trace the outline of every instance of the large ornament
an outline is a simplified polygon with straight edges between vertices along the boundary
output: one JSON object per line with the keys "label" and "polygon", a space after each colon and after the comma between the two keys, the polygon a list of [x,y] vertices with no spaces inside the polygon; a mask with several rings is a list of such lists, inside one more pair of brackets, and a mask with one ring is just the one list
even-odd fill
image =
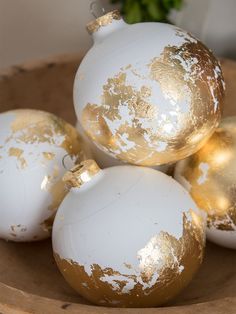
{"label": "large ornament", "polygon": [[72,188],[58,210],[53,227],[53,248],[55,259],[63,275],[70,285],[81,295],[88,300],[99,305],[119,307],[150,307],[163,304],[178,294],[191,280],[202,262],[205,239],[205,215],[199,210],[185,189],[170,177],[158,171],[149,168],[130,166],[118,166],[101,170],[94,161],[88,160],[70,171],[65,176],[65,180]]}
{"label": "large ornament", "polygon": [[64,184],[61,179],[65,172],[62,161],[67,154],[66,165],[72,167],[76,161],[80,161],[85,159],[83,144],[76,130],[69,124],[52,114],[35,110],[15,110],[0,114],[0,207],[0,238],[15,241],[33,241],[45,239],[50,236],[50,231],[55,213],[59,205],[66,194],[66,189]]}
{"label": "large ornament", "polygon": [[224,82],[220,65],[212,53],[200,42],[191,35],[172,25],[157,23],[144,23],[132,25],[128,25],[123,21],[119,12],[115,11],[99,18],[87,26],[94,39],[94,45],[82,62],[76,76],[74,88],[74,101],[78,118],[85,131],[100,149],[120,160],[137,165],[152,166],[175,162],[188,156],[200,149],[219,124],[224,93]]}
{"label": "large ornament", "polygon": [[194,155],[185,160],[178,163],[175,172],[175,177],[181,184],[187,188],[200,208],[206,211],[208,215],[208,219],[207,238],[217,244],[230,248],[236,249],[236,162],[236,117],[231,117],[223,120],[219,127],[204,147]]}

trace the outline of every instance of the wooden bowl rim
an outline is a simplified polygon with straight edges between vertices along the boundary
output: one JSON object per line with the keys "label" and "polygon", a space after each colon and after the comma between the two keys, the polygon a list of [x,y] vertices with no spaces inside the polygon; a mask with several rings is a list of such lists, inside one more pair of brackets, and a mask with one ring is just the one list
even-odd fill
{"label": "wooden bowl rim", "polygon": [[[202,314],[207,314],[211,313],[218,314],[225,314],[225,310],[227,307],[227,314],[235,314],[236,304],[236,297],[226,297],[204,302],[185,305],[174,306],[154,308],[144,308],[140,309],[134,308],[110,308],[98,306],[75,303],[69,303],[70,309],[67,313],[77,314],[80,309],[84,314],[108,313],[131,313],[166,314],[190,314],[198,311]],[[12,309],[20,314],[28,313],[48,313],[49,308],[51,313],[62,313],[57,309],[62,309],[66,302],[56,299],[52,299],[29,293],[0,282],[0,311],[6,309]],[[9,78],[14,75],[38,69],[41,69],[49,66],[53,67],[59,64],[66,64],[82,60],[84,53],[75,54],[60,54],[55,56],[23,62],[19,65],[15,65],[5,68],[0,69],[0,80],[2,79]],[[231,64],[236,66],[236,62],[232,60],[224,59],[220,62]],[[24,308],[22,308],[18,305],[22,303]]]}
{"label": "wooden bowl rim", "polygon": [[45,58],[35,59],[23,62],[19,64],[13,65],[9,67],[6,67],[0,68],[0,78],[3,77],[10,77],[16,74],[44,68],[49,66],[53,67],[59,64],[65,64],[78,61],[83,59],[82,58],[84,57],[85,53],[81,52],[82,53],[66,54],[59,54],[54,56],[50,56]]}
{"label": "wooden bowl rim", "polygon": [[[34,313],[41,305],[40,309],[46,312],[49,307],[55,306],[62,309],[65,304],[70,305],[71,309],[69,313],[73,314],[78,313],[78,309],[82,309],[84,314],[106,313],[125,313],[123,314],[131,313],[135,313],[141,309],[142,313],[153,314],[171,314],[190,313],[188,310],[194,311],[192,313],[195,313],[195,311],[200,311],[201,314],[209,313],[210,308],[218,309],[218,310],[222,309],[222,312],[213,312],[216,313],[220,313],[225,314],[225,310],[227,307],[227,314],[235,313],[234,309],[236,306],[236,297],[231,297],[223,298],[216,300],[193,304],[178,306],[165,307],[153,308],[144,308],[140,309],[136,308],[110,308],[93,305],[86,305],[72,302],[70,303],[56,299],[52,299],[40,296],[23,291],[2,283],[0,283],[0,292],[1,304],[10,306],[17,310],[18,309],[27,313]],[[19,308],[18,305],[23,303],[25,305],[24,309]],[[229,308],[229,304],[231,304],[231,308]],[[12,298],[13,294],[15,296]]]}

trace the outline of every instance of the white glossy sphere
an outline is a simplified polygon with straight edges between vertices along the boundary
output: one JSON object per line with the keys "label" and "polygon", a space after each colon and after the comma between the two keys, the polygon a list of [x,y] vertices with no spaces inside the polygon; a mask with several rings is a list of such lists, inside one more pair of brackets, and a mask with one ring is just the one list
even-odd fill
{"label": "white glossy sphere", "polygon": [[[83,296],[93,302],[101,305],[120,306],[153,306],[164,303],[178,293],[191,279],[201,262],[205,237],[204,218],[186,190],[170,177],[158,171],[147,168],[131,166],[118,166],[103,170],[80,188],[72,188],[71,192],[66,196],[57,213],[53,227],[53,250],[61,272],[72,286]],[[106,293],[94,283],[86,281],[86,276],[91,276],[92,282],[96,275],[93,271],[97,266],[104,271],[104,276],[96,278],[98,285],[104,283],[108,285],[109,293],[114,295],[106,298]],[[130,296],[130,300],[125,299],[134,292],[136,283],[130,278],[137,275],[143,288],[143,292],[138,296]],[[150,267],[154,272],[152,278],[145,283],[139,278],[142,268],[148,273],[146,268]],[[172,284],[177,286],[170,288],[165,282],[169,280],[161,275],[163,270],[171,271]],[[183,222],[185,214],[190,224],[188,229]],[[109,269],[119,275],[105,274],[105,269]],[[158,284],[162,285],[162,296],[160,301]],[[181,237],[188,237],[189,243],[185,243],[186,238],[180,245]],[[123,281],[127,283],[125,288],[120,290]],[[188,259],[189,264],[181,264],[181,261]],[[173,239],[165,242],[162,236]],[[172,240],[181,246],[172,244]],[[73,273],[78,265],[78,271]],[[154,248],[154,241],[158,243]],[[85,270],[80,273],[81,267]],[[162,252],[162,246],[166,248]],[[160,274],[160,282],[157,281]]]}
{"label": "white glossy sphere", "polygon": [[145,166],[156,166],[178,161],[196,152],[212,134],[219,123],[224,92],[224,83],[220,66],[213,54],[202,44],[192,36],[172,25],[161,23],[143,23],[132,25],[127,25],[121,20],[115,21],[103,27],[93,34],[95,44],[86,55],[79,68],[76,77],[74,87],[74,100],[75,108],[78,119],[88,135],[101,150],[113,157],[128,163]]}
{"label": "white glossy sphere", "polygon": [[57,117],[51,114],[45,112],[34,110],[15,110],[0,114],[0,238],[17,242],[26,241],[35,241],[44,239],[49,237],[53,219],[58,206],[66,193],[65,187],[61,179],[66,170],[63,168],[62,160],[64,156],[70,154],[67,159],[67,163],[70,167],[75,165],[75,159],[79,157],[81,146],[77,131],[73,127]]}

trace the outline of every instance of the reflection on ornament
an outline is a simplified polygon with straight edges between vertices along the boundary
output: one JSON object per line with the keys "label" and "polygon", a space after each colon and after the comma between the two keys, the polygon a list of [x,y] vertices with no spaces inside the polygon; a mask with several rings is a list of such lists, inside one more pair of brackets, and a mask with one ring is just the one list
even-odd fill
{"label": "reflection on ornament", "polygon": [[218,244],[231,248],[236,248],[236,180],[235,176],[236,166],[236,117],[231,117],[223,120],[219,127],[214,134],[202,149],[192,156],[178,163],[175,172],[175,178],[188,189],[194,199],[200,208],[205,210],[208,214],[208,226],[207,235],[210,240]]}
{"label": "reflection on ornament", "polygon": [[85,149],[84,145],[77,132],[73,127],[61,119],[49,113],[35,110],[15,110],[0,114],[0,123],[1,127],[0,138],[0,197],[1,201],[0,210],[0,238],[16,241],[31,241],[44,239],[50,236],[50,231],[52,224],[53,218],[57,209],[67,192],[61,179],[65,171],[62,164],[62,160],[64,156],[69,154],[70,158],[70,166],[74,166],[76,161],[80,161],[86,158]]}
{"label": "reflection on ornament", "polygon": [[[99,305],[119,307],[150,307],[160,305],[165,303],[177,295],[191,280],[202,262],[205,240],[205,216],[197,207],[189,195],[176,181],[164,174],[149,168],[130,166],[119,166],[100,170],[94,161],[86,161],[65,175],[65,181],[73,188],[61,205],[57,213],[53,228],[53,248],[56,261],[63,275],[70,285],[81,295],[90,301]],[[88,172],[90,180],[86,180]]]}
{"label": "reflection on ornament", "polygon": [[75,108],[80,122],[88,136],[94,141],[101,150],[113,157],[132,164],[152,166],[175,162],[188,156],[200,149],[219,124],[225,87],[220,65],[214,56],[203,44],[187,33],[171,25],[156,23],[143,23],[129,26],[122,19],[103,25],[92,32],[95,44],[83,61],[76,76],[74,91]]}
{"label": "reflection on ornament", "polygon": [[[85,133],[79,122],[77,120],[76,127],[76,128],[81,135],[83,139],[83,140],[86,144],[86,146],[90,148],[93,157],[96,161],[99,166],[103,169],[110,167],[121,165],[125,165],[126,163],[119,160],[107,154],[102,150],[98,148],[95,144]],[[174,165],[175,164],[167,164],[165,165],[150,167],[156,170],[158,170],[164,173],[171,174],[173,173]]]}
{"label": "reflection on ornament", "polygon": [[213,154],[212,158],[215,165],[215,166],[220,167],[224,167],[225,165],[225,163],[227,163],[232,159],[233,155],[231,151],[221,151],[216,154]]}

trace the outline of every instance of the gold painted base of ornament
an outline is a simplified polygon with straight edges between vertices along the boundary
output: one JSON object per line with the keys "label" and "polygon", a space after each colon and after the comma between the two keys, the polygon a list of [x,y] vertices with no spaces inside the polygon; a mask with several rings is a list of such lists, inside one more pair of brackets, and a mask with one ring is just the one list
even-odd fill
{"label": "gold painted base of ornament", "polygon": [[[35,244],[19,244],[7,242],[0,240],[0,313],[9,314],[21,314],[25,313],[46,314],[77,313],[93,314],[98,313],[125,314],[129,313],[142,314],[190,314],[194,313],[209,314],[232,314],[236,313],[236,251],[226,249],[207,243],[206,257],[200,271],[190,285],[174,302],[163,308],[147,309],[116,309],[93,306],[80,297],[69,287],[60,274],[53,259],[50,240]],[[40,62],[10,68],[5,71],[0,71],[0,112],[18,108],[32,108],[50,111],[60,116],[73,124],[76,120],[73,108],[72,93],[72,86],[76,70],[81,60],[82,56],[65,56]],[[236,115],[236,62],[223,60],[223,68],[227,86],[225,110],[224,116]]]}

